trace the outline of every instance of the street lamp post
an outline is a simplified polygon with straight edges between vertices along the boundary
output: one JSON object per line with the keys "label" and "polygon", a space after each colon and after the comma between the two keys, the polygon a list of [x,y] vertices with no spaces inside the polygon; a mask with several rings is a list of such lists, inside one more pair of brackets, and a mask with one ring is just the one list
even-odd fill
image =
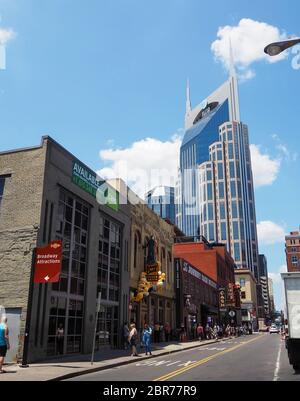
{"label": "street lamp post", "polygon": [[265,47],[264,52],[270,56],[276,56],[278,55],[289,48],[295,46],[295,45],[300,43],[300,38],[295,39],[287,40],[285,41],[272,43]]}

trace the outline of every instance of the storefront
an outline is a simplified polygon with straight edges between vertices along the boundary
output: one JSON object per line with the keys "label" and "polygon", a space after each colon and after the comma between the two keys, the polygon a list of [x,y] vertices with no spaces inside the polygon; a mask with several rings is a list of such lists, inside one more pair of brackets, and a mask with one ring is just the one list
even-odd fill
{"label": "storefront", "polygon": [[177,327],[181,328],[183,324],[189,340],[195,338],[195,329],[198,323],[200,323],[205,327],[207,323],[210,324],[214,324],[218,318],[218,296],[217,283],[212,280],[193,266],[182,259],[176,258],[175,261],[176,283],[176,293]]}

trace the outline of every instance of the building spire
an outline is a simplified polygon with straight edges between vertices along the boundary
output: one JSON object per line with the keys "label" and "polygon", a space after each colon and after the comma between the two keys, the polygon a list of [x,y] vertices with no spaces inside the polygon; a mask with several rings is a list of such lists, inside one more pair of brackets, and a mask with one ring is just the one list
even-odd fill
{"label": "building spire", "polygon": [[240,112],[239,101],[238,84],[238,80],[235,65],[233,53],[231,38],[229,40],[229,51],[230,55],[229,60],[229,72],[230,76],[229,79],[231,90],[231,99],[230,97],[231,108],[232,112],[231,117],[234,121],[240,121]]}
{"label": "building spire", "polygon": [[229,65],[230,77],[236,77],[236,72],[234,60],[232,45],[231,38],[229,40],[229,44],[230,60]]}
{"label": "building spire", "polygon": [[186,96],[186,115],[188,115],[191,113],[191,109],[190,92],[190,86],[189,79],[187,79],[187,83]]}

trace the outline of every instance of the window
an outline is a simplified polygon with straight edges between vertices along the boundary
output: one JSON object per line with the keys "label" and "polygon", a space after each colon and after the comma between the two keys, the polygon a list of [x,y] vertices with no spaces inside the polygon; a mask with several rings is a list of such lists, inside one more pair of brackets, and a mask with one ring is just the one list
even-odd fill
{"label": "window", "polygon": [[[89,207],[85,202],[63,190],[60,191],[58,208],[56,238],[63,241],[63,250],[62,269],[60,282],[52,284],[51,302],[49,320],[48,346],[47,351],[48,355],[56,355],[57,351],[56,336],[56,331],[60,324],[66,329],[66,347],[63,352],[70,353],[77,353],[81,352],[83,322],[85,305],[85,284],[87,260],[87,256],[89,217]],[[105,247],[103,240],[98,242],[99,250],[104,253]],[[104,234],[105,230],[105,223],[102,219],[100,222],[100,229]],[[104,258],[103,262],[105,266],[106,261]]]}
{"label": "window", "polygon": [[230,162],[229,164],[230,172],[230,178],[235,178],[235,169],[234,162]]}
{"label": "window", "polygon": [[236,185],[235,181],[231,181],[230,184],[231,196],[232,198],[236,198]]}
{"label": "window", "polygon": [[209,241],[213,241],[215,240],[214,229],[214,225],[215,224],[211,223],[209,225]]}
{"label": "window", "polygon": [[298,257],[296,256],[292,256],[292,264],[293,266],[297,266],[298,264]]}
{"label": "window", "polygon": [[223,179],[224,177],[223,167],[222,163],[218,163],[218,177],[219,179]]}
{"label": "window", "polygon": [[237,201],[232,201],[232,218],[238,218],[238,214]]}
{"label": "window", "polygon": [[235,243],[234,246],[235,261],[240,261],[241,259],[240,252],[240,248],[239,243]]}
{"label": "window", "polygon": [[220,219],[224,220],[226,218],[225,211],[225,204],[224,202],[220,202]]}
{"label": "window", "polygon": [[233,236],[235,240],[238,240],[239,238],[239,227],[237,222],[233,222]]}
{"label": "window", "polygon": [[212,171],[211,170],[207,170],[207,181],[211,181],[212,179]]}
{"label": "window", "polygon": [[240,281],[240,285],[242,288],[245,287],[246,283],[246,280],[243,278],[241,278]]}
{"label": "window", "polygon": [[222,182],[220,182],[219,185],[219,197],[220,199],[224,199],[225,195],[224,187],[224,183]]}
{"label": "window", "polygon": [[245,300],[246,298],[246,293],[247,292],[243,291],[241,293],[241,299]]}
{"label": "window", "polygon": [[208,206],[208,220],[214,220],[213,204],[214,203],[209,203]]}
{"label": "window", "polygon": [[208,184],[207,187],[207,200],[213,200],[212,188],[212,184]]}
{"label": "window", "polygon": [[1,208],[2,197],[3,199],[4,188],[5,182],[5,178],[1,178],[0,176],[0,206]]}
{"label": "window", "polygon": [[228,141],[232,141],[233,137],[231,129],[230,132],[229,130],[227,134],[228,136]]}
{"label": "window", "polygon": [[217,153],[217,160],[220,160],[218,161],[223,160],[223,154],[221,150],[218,150]]}
{"label": "window", "polygon": [[230,143],[228,145],[228,158],[230,159],[234,159],[233,145],[234,144]]}
{"label": "window", "polygon": [[226,224],[227,223],[221,223],[221,239],[222,241],[226,241],[227,239]]}
{"label": "window", "polygon": [[139,246],[141,242],[141,236],[138,230],[135,234],[134,241],[134,268],[137,268],[138,262],[138,258]]}

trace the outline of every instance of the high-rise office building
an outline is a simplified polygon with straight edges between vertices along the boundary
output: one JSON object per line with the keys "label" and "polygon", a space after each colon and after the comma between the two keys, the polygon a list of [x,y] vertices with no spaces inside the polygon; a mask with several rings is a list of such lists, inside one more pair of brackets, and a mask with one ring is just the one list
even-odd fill
{"label": "high-rise office building", "polygon": [[274,292],[273,281],[269,276],[268,281],[269,292],[270,302],[270,314],[273,314],[275,311],[275,305]]}
{"label": "high-rise office building", "polygon": [[146,194],[145,200],[149,208],[151,209],[162,218],[169,221],[173,224],[175,224],[175,188],[166,186],[158,186],[151,190]]}
{"label": "high-rise office building", "polygon": [[265,317],[266,315],[267,317],[270,313],[270,298],[269,294],[268,277],[268,273],[267,260],[265,255],[260,254],[259,257],[259,272],[260,284],[262,299],[264,310]]}
{"label": "high-rise office building", "polygon": [[251,270],[258,280],[258,252],[255,208],[252,169],[247,126],[240,121],[238,85],[232,57],[229,80],[197,107],[192,110],[190,99],[190,90],[188,84],[185,125],[186,131],[180,152],[180,161],[179,188],[176,193],[181,197],[181,204],[177,213],[177,225],[187,236],[195,236],[202,235],[210,241],[224,243],[234,259],[238,268]]}

